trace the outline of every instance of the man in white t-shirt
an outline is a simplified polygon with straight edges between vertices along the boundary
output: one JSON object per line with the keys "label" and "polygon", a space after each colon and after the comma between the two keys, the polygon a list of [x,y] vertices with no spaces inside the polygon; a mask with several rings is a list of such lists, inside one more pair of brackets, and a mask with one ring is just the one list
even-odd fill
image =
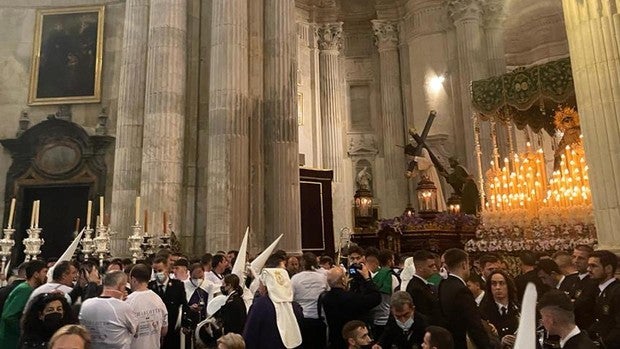
{"label": "man in white t-shirt", "polygon": [[53,280],[40,286],[33,291],[29,298],[25,308],[24,313],[29,309],[32,302],[35,297],[41,294],[58,292],[59,293],[63,293],[69,304],[72,304],[72,299],[70,294],[73,290],[73,282],[77,277],[77,268],[69,261],[61,261],[54,268],[52,276]]}
{"label": "man in white t-shirt", "polygon": [[130,349],[132,340],[138,329],[138,321],[132,309],[129,304],[123,301],[126,296],[126,291],[127,275],[122,271],[112,271],[105,275],[103,281],[103,292],[99,297],[87,299],[82,305],[79,316],[80,323],[88,329],[91,335],[91,349]]}
{"label": "man in white t-shirt", "polygon": [[229,265],[229,263],[225,255],[217,254],[213,256],[211,263],[212,267],[211,271],[205,274],[205,279],[219,286],[222,285],[223,281],[224,273]]}
{"label": "man in white t-shirt", "polygon": [[160,348],[161,341],[162,337],[166,335],[168,328],[168,311],[160,296],[148,288],[148,284],[152,269],[143,264],[138,264],[131,269],[130,276],[130,283],[133,291],[127,298],[127,302],[133,310],[138,322],[138,329],[131,345],[131,349],[151,349]]}

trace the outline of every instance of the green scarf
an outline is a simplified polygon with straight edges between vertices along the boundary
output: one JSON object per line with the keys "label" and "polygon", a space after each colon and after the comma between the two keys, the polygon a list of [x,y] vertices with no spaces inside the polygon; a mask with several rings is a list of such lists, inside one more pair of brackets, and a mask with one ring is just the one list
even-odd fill
{"label": "green scarf", "polygon": [[373,282],[377,285],[378,288],[381,293],[390,294],[392,293],[392,275],[390,267],[381,267],[378,271],[373,278]]}

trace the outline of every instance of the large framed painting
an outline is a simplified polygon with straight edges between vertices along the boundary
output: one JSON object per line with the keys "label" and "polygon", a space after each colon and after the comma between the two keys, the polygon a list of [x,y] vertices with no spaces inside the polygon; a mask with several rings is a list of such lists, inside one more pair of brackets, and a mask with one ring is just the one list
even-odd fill
{"label": "large framed painting", "polygon": [[42,9],[37,11],[29,94],[29,105],[58,104],[91,103],[101,102],[101,73],[103,48],[104,6],[91,6],[54,9]]}

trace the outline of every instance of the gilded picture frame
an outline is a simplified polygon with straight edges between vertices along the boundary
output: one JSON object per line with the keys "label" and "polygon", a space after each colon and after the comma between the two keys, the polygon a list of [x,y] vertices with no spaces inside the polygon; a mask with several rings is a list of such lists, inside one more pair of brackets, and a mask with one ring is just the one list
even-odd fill
{"label": "gilded picture frame", "polygon": [[30,105],[97,103],[101,101],[101,84],[104,19],[105,6],[72,7],[55,9],[43,9],[37,10],[36,17],[28,103]]}

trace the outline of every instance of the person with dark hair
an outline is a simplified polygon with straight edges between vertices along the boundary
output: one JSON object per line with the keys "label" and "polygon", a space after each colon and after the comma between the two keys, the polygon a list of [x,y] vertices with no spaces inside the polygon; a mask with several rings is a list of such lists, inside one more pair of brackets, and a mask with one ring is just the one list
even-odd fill
{"label": "person with dark hair", "polygon": [[45,348],[50,339],[57,330],[66,325],[78,323],[77,322],[69,304],[63,295],[59,293],[51,293],[47,294],[41,294],[34,298],[30,307],[23,317],[22,322],[22,335],[20,341],[21,342],[20,349],[26,349]]}
{"label": "person with dark hair", "polygon": [[284,256],[280,253],[273,253],[266,260],[264,268],[279,268],[286,269],[286,258],[285,254]]}
{"label": "person with dark hair", "polygon": [[101,293],[103,288],[101,284],[101,279],[98,266],[94,262],[88,261],[84,261],[80,266],[79,279],[78,283],[74,289],[79,288],[79,293],[81,297],[82,302],[90,298],[96,297]]}
{"label": "person with dark hair", "polygon": [[189,262],[187,259],[183,258],[179,258],[174,262],[173,271],[174,279],[176,279],[181,281],[185,281],[189,279]]}
{"label": "person with dark hair", "polygon": [[226,255],[227,258],[231,267],[233,266],[238,256],[239,252],[238,250],[229,250]]}
{"label": "person with dark hair", "polygon": [[16,276],[11,283],[4,287],[0,288],[0,315],[5,303],[9,295],[13,289],[19,285],[27,280],[26,275],[26,268],[27,262],[21,263],[18,268],[18,271]]}
{"label": "person with dark hair", "polygon": [[[365,250],[360,247],[356,245],[355,245],[348,247],[348,266],[353,265],[351,264],[364,263],[365,261]],[[335,261],[335,264],[340,264],[340,261]]]}
{"label": "person with dark hair", "polygon": [[348,322],[343,326],[341,335],[346,343],[346,348],[351,349],[360,349],[369,346],[372,342],[370,335],[365,323],[361,321],[357,320],[353,320]]}
{"label": "person with dark hair", "polygon": [[605,348],[620,348],[620,282],[615,278],[615,274],[618,263],[617,256],[612,252],[605,250],[599,250],[593,252],[590,256],[588,262],[588,269],[591,278],[598,283],[598,288],[600,292],[596,299],[595,306],[593,310],[595,321],[588,331],[592,339],[599,342]]}
{"label": "person with dark hair", "polygon": [[120,258],[113,258],[109,263],[106,268],[106,273],[113,271],[123,271],[124,269],[123,263],[122,262]]}
{"label": "person with dark hair", "polygon": [[493,271],[503,268],[502,267],[501,261],[497,255],[488,253],[480,257],[479,261],[482,277],[485,282],[487,282],[488,278]]}
{"label": "person with dark hair", "polygon": [[595,301],[597,296],[600,291],[598,287],[598,283],[590,278],[588,271],[588,260],[593,251],[592,247],[585,245],[576,245],[573,251],[572,260],[577,270],[579,280],[576,284],[572,292],[575,310],[575,322],[577,326],[582,329],[589,329],[594,322],[594,318],[592,310],[595,306]]}
{"label": "person with dark hair", "polygon": [[[183,309],[183,318],[186,326],[193,334],[197,325],[207,317],[207,306],[209,299],[208,289],[212,289],[211,284],[203,279],[204,275],[204,270],[201,263],[194,263],[189,268],[189,278],[183,282],[185,288],[185,292],[187,305]],[[194,338],[194,336],[185,336],[186,343],[185,348],[192,348],[191,342]]]}
{"label": "person with dark hair", "polygon": [[179,317],[180,308],[187,305],[185,287],[182,281],[169,278],[169,267],[168,260],[162,256],[155,258],[152,264],[152,268],[155,273],[155,280],[149,281],[148,288],[154,291],[162,300],[166,306],[168,313],[168,330],[163,341],[162,348],[169,349],[178,348],[180,341],[180,328],[183,324],[176,324]]}
{"label": "person with dark hair", "polygon": [[325,272],[320,272],[317,262],[315,253],[307,252],[302,255],[302,265],[303,271],[296,274],[291,278],[291,282],[293,289],[293,299],[302,307],[304,316],[301,328],[301,331],[304,344],[307,348],[324,348],[326,345],[326,326],[323,320],[323,316],[319,312],[318,305],[319,297],[329,289]]}
{"label": "person with dark hair", "polygon": [[514,345],[515,338],[514,334],[518,328],[519,322],[519,314],[518,300],[516,294],[516,289],[512,279],[504,270],[495,270],[489,275],[489,280],[486,284],[486,289],[485,296],[480,305],[481,317],[493,325],[497,332],[498,337],[504,345],[510,346]]}
{"label": "person with dark hair", "polygon": [[479,307],[486,294],[485,290],[486,288],[486,283],[482,280],[481,276],[475,273],[470,273],[470,275],[466,282],[469,289],[472,293],[475,299],[476,303]]}
{"label": "person with dark hair", "polygon": [[413,261],[415,268],[415,272],[412,278],[409,282],[406,290],[411,296],[414,301],[416,309],[416,313],[425,317],[427,322],[431,324],[439,324],[441,321],[441,315],[439,307],[439,302],[436,287],[426,280],[437,271],[434,255],[428,251],[424,250],[417,250],[413,256]]}
{"label": "person with dark hair", "polygon": [[158,295],[148,288],[148,284],[152,270],[144,264],[137,264],[131,269],[130,276],[130,284],[133,291],[128,297],[126,301],[133,311],[138,323],[138,331],[132,341],[131,349],[147,349],[158,348],[162,339],[166,334],[168,330],[168,312],[166,306]]}
{"label": "person with dark hair", "polygon": [[137,334],[139,322],[130,304],[124,301],[126,294],[125,288],[127,281],[127,276],[123,271],[115,270],[106,274],[103,279],[103,290],[100,296],[86,300],[82,305],[80,310],[79,317],[80,323],[86,327],[92,336],[92,343],[93,349],[113,349],[129,348],[135,335]]}
{"label": "person with dark hair", "polygon": [[244,301],[242,297],[243,293],[243,290],[240,284],[240,280],[238,276],[234,274],[224,276],[222,288],[222,294],[227,296],[226,303],[220,308],[218,316],[222,321],[224,333],[222,334],[232,333],[243,334],[244,327],[247,316],[247,309]]}
{"label": "person with dark hair", "polygon": [[205,279],[217,285],[221,285],[224,274],[226,270],[229,265],[229,263],[225,255],[217,254],[213,256],[211,263],[211,267],[212,267],[210,272],[206,274]]}
{"label": "person with dark hair", "polygon": [[439,297],[440,307],[443,316],[447,324],[447,328],[453,335],[456,349],[467,349],[466,335],[468,336],[478,349],[487,349],[491,347],[488,335],[482,324],[480,312],[471,293],[467,287],[465,280],[469,277],[470,271],[469,258],[468,254],[464,250],[456,248],[451,248],[446,251],[443,256],[444,263],[449,273],[448,278],[442,281],[439,286]]}
{"label": "person with dark hair", "polygon": [[211,263],[213,256],[213,255],[209,253],[206,253],[200,257],[200,262],[203,266],[204,271],[205,269],[205,274],[204,278],[206,279],[206,275],[211,271]]}
{"label": "person with dark hair", "polygon": [[574,286],[570,281],[567,282],[566,276],[562,274],[560,269],[556,262],[552,259],[544,259],[539,261],[537,269],[538,271],[537,273],[542,282],[551,289],[558,289],[564,292],[569,296]]}
{"label": "person with dark hair", "polygon": [[320,257],[319,262],[318,262],[322,269],[326,271],[330,269],[334,266],[334,261],[332,257],[325,255],[324,255]]}
{"label": "person with dark hair", "polygon": [[378,343],[381,348],[409,349],[418,347],[422,344],[426,326],[425,319],[416,312],[411,296],[406,291],[397,291],[391,296],[390,305],[391,314],[382,334],[379,338]]}
{"label": "person with dark hair", "polygon": [[380,337],[385,327],[390,316],[390,299],[395,289],[397,289],[399,285],[399,280],[393,273],[392,269],[394,262],[394,255],[392,251],[386,249],[382,249],[377,256],[380,268],[376,272],[373,277],[373,281],[377,286],[381,294],[382,299],[380,304],[372,310],[373,321],[371,330],[375,339]]}
{"label": "person with dark hair", "polygon": [[59,292],[64,294],[70,305],[72,302],[71,294],[73,290],[73,283],[77,278],[77,269],[74,264],[69,261],[63,261],[56,264],[53,271],[52,276],[53,280],[46,283],[35,289],[30,296],[30,298],[26,306],[26,310],[28,309],[32,300],[33,299],[40,294],[44,293]]}
{"label": "person with dark hair", "polygon": [[538,272],[536,268],[538,261],[538,257],[535,252],[528,251],[524,251],[519,254],[519,259],[521,263],[521,274],[515,277],[514,281],[516,287],[518,300],[521,302],[527,284],[531,282],[536,286],[537,294],[542,295],[548,290],[548,286],[544,285],[538,276]]}
{"label": "person with dark hair", "polygon": [[574,307],[569,297],[563,292],[559,290],[549,290],[539,301],[538,307],[541,315],[541,322],[548,334],[560,337],[560,348],[565,349],[596,349],[597,347],[588,336],[585,332],[581,331],[575,324],[575,320]]}
{"label": "person with dark hair", "polygon": [[27,263],[25,268],[27,281],[19,285],[10,293],[3,309],[0,321],[0,342],[3,348],[12,349],[18,347],[18,342],[20,334],[20,321],[26,305],[32,292],[38,287],[46,282],[48,268],[44,262],[38,260],[34,260]]}
{"label": "person with dark hair", "polygon": [[430,326],[426,328],[426,332],[424,336],[424,341],[422,345],[422,349],[454,349],[455,347],[452,335],[449,331],[442,327],[436,326]]}

